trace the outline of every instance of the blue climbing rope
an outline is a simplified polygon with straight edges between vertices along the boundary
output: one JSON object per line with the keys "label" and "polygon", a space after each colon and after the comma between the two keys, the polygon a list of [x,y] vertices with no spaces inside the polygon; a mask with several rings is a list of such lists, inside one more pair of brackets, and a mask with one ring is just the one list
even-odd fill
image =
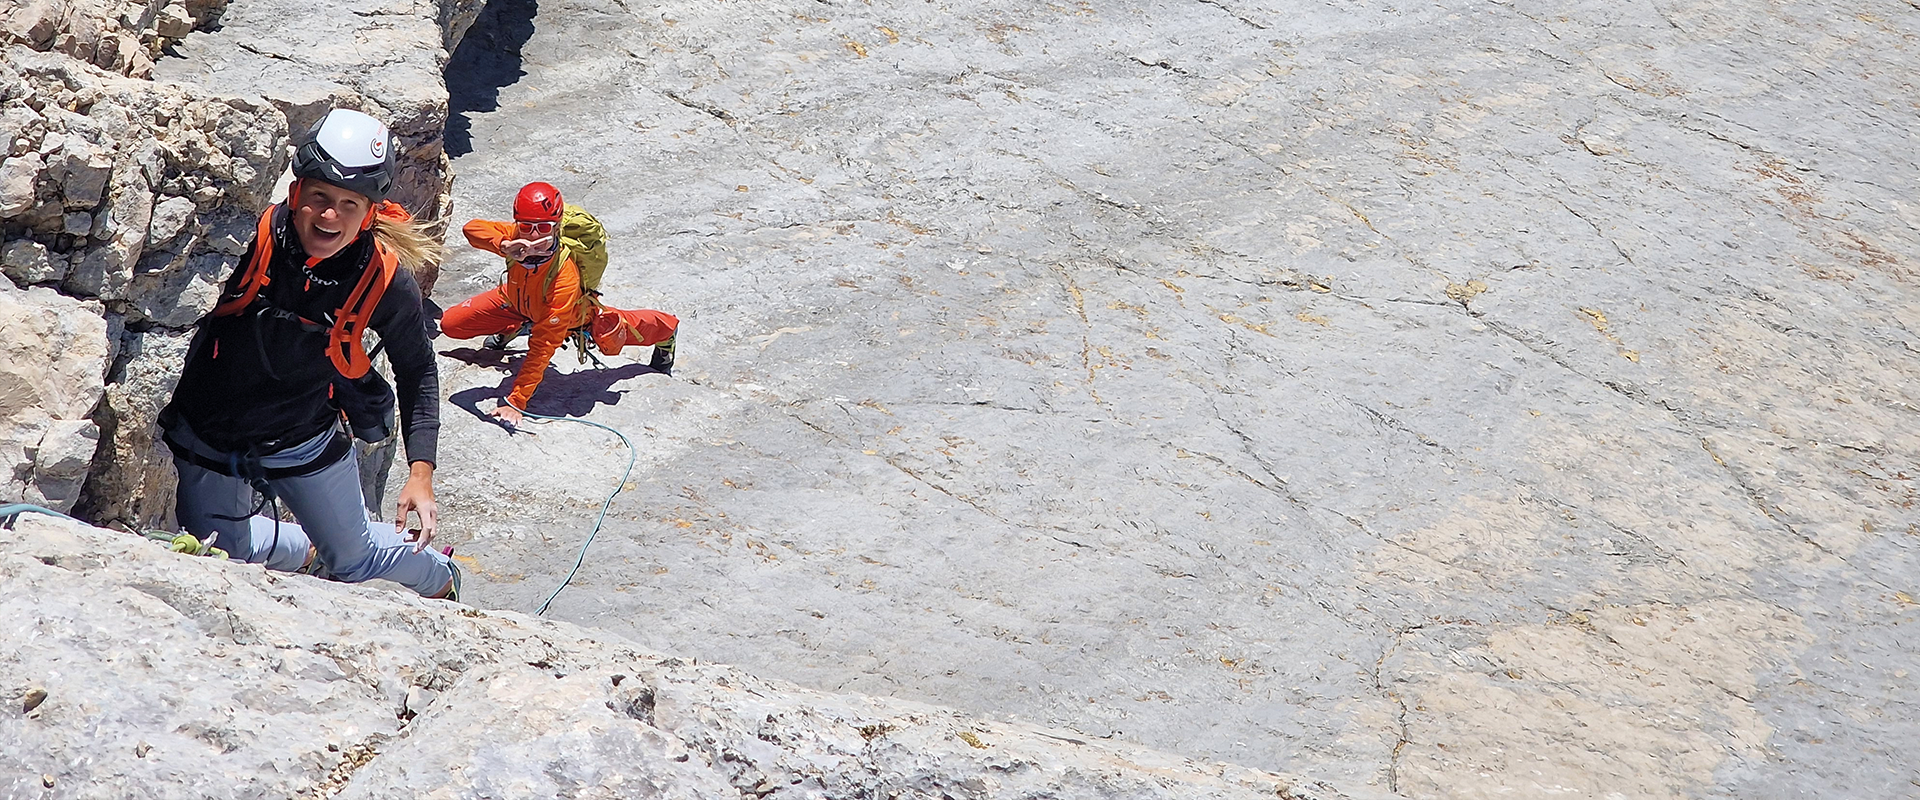
{"label": "blue climbing rope", "polygon": [[13,523],[14,518],[23,513],[32,512],[56,517],[69,520],[79,521],[71,516],[36,505],[21,503],[0,506],[0,525],[9,526]]}
{"label": "blue climbing rope", "polygon": [[545,421],[560,421],[573,422],[609,431],[618,436],[629,451],[629,459],[625,472],[603,504],[598,517],[586,540],[581,546],[573,566],[562,581],[534,612],[536,616],[543,615],[557,596],[573,579],[582,565],[588,548],[600,530],[614,497],[623,490],[637,461],[637,452],[628,437],[620,431],[604,424],[576,418],[541,415],[530,412],[521,412],[528,418]]}
{"label": "blue climbing rope", "polygon": [[[145,538],[166,543],[173,552],[216,557],[222,559],[229,557],[226,551],[213,547],[212,537],[204,542],[190,534],[175,534],[159,531],[149,531],[144,534]],[[87,523],[71,516],[36,505],[20,503],[0,505],[0,528],[11,528],[18,516],[23,513],[37,513],[77,522]]]}

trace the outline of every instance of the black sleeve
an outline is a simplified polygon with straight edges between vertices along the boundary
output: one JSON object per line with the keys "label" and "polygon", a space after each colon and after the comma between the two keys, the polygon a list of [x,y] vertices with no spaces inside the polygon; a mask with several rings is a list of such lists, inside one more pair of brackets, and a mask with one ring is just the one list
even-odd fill
{"label": "black sleeve", "polygon": [[399,267],[369,322],[380,336],[394,372],[397,403],[409,462],[436,462],[439,428],[439,387],[437,365],[427,334],[421,292],[411,272]]}

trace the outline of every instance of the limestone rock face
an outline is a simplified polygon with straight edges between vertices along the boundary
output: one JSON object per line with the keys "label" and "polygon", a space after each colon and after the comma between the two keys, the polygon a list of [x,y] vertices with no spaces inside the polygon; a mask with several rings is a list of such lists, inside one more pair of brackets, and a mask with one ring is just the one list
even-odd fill
{"label": "limestone rock face", "polygon": [[[0,165],[0,219],[8,237],[0,247],[0,265],[13,286],[56,288],[70,297],[90,299],[96,321],[103,315],[114,342],[104,350],[128,356],[149,351],[139,343],[118,340],[128,326],[163,338],[211,309],[219,286],[243,252],[255,216],[268,204],[275,179],[284,168],[285,121],[275,108],[253,99],[216,97],[189,85],[170,85],[112,74],[57,52],[40,52],[15,44],[0,65],[0,115],[11,154]],[[90,449],[85,460],[117,487],[128,472],[145,476],[129,482],[146,487],[170,482],[171,468],[148,448],[122,449],[118,442],[142,439],[165,395],[132,399],[124,389],[106,392],[148,409],[143,417],[117,417],[105,405],[84,433],[108,444],[96,459]],[[130,511],[122,521],[162,519],[168,510],[138,505],[138,495],[120,495],[81,505],[91,514],[106,506]],[[89,351],[55,349],[50,358],[85,361],[80,372],[105,376]],[[68,457],[58,466],[34,463],[34,473],[46,477],[72,466]],[[62,440],[73,446],[38,450],[72,454],[80,430]],[[62,508],[73,507],[76,493],[63,487]],[[71,420],[94,413],[91,402]],[[121,430],[122,419],[141,431]],[[96,384],[91,398],[99,400],[102,387]],[[123,362],[110,371],[129,373]],[[177,371],[178,360],[161,368]]]}
{"label": "limestone rock face", "polygon": [[1188,759],[1038,728],[983,720],[920,704],[811,691],[717,666],[654,654],[620,638],[515,613],[477,612],[462,606],[177,554],[134,537],[28,514],[0,542],[0,608],[9,629],[0,642],[0,792],[8,796],[198,798],[212,785],[235,797],[335,796],[350,799],[420,797],[755,797],[777,800],[833,797],[1228,800],[1337,798],[1337,792],[1281,775]]}
{"label": "limestone rock face", "polygon": [[155,53],[200,26],[216,22],[227,0],[53,0],[4,0],[0,5],[0,45],[19,44],[40,51],[57,53],[113,73],[140,78],[151,75]]}
{"label": "limestone rock face", "polygon": [[[451,49],[485,4],[479,0],[441,0],[432,4],[379,0],[317,4],[287,0],[243,0],[229,4],[217,32],[191,37],[177,47],[183,58],[164,61],[157,74],[168,80],[190,81],[217,93],[264,97],[286,115],[291,132],[304,133],[328,107],[347,107],[366,111],[387,123],[401,141],[401,168],[391,197],[427,223],[441,220],[448,214],[450,171],[443,140],[447,117],[447,96],[442,75]],[[431,269],[423,281],[423,288],[431,289]]]}
{"label": "limestone rock face", "polygon": [[176,477],[169,450],[159,438],[154,421],[171,396],[191,338],[191,332],[154,328],[144,331],[125,330],[117,335],[120,348],[96,414],[104,446],[92,469],[79,511],[96,520],[110,520],[142,529],[172,527]]}
{"label": "limestone rock face", "polygon": [[106,323],[100,303],[66,297],[44,287],[22,291],[0,282],[0,462],[13,468],[0,477],[0,502],[27,502],[62,511],[72,509],[91,462],[101,432],[89,417],[101,397],[110,346]]}
{"label": "limestone rock face", "polygon": [[[1920,212],[1912,114],[1920,70],[1911,4],[1158,1],[661,3],[496,1],[468,38],[497,70],[456,99],[476,147],[457,160],[459,209],[499,216],[520,181],[549,179],[611,228],[604,300],[682,315],[675,376],[648,374],[643,352],[591,371],[563,353],[530,408],[619,427],[636,442],[640,463],[553,614],[681,652],[816,686],[905,696],[1415,797],[1907,797],[1920,744],[1920,588]],[[530,610],[565,572],[627,456],[610,433],[558,422],[512,438],[468,414],[448,413],[439,474],[447,539],[474,560],[473,602]],[[442,376],[455,402],[490,405],[511,362],[450,342]],[[469,250],[449,262],[444,286],[485,287],[499,263]]]}
{"label": "limestone rock face", "polygon": [[[189,86],[164,85],[106,74],[56,53],[41,53],[14,46],[0,67],[0,118],[7,120],[12,155],[0,164],[0,216],[10,231],[3,251],[9,277],[21,285],[54,281],[71,294],[122,303],[114,307],[139,322],[184,325],[212,306],[206,292],[183,292],[183,286],[222,279],[244,246],[229,229],[233,220],[250,219],[265,203],[283,163],[284,120],[269,106],[245,99],[212,97]],[[160,229],[152,228],[155,204],[165,211]],[[225,256],[196,261],[191,257],[210,253]]]}

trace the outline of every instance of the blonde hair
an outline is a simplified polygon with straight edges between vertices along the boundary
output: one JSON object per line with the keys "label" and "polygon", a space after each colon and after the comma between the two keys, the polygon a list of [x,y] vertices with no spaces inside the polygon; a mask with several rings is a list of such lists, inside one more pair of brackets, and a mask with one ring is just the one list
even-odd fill
{"label": "blonde hair", "polygon": [[371,228],[378,244],[393,252],[402,266],[416,273],[428,268],[437,271],[438,264],[445,258],[445,248],[438,237],[431,236],[424,226],[411,219],[399,220],[370,210],[376,215]]}

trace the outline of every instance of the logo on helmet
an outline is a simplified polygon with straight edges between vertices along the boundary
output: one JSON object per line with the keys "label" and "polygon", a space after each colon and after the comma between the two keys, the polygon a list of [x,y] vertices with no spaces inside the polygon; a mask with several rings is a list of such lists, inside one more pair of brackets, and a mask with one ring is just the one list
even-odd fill
{"label": "logo on helmet", "polygon": [[516,196],[514,203],[514,212],[516,220],[525,221],[559,221],[564,213],[564,203],[557,188],[545,182],[534,182],[523,186]]}
{"label": "logo on helmet", "polygon": [[386,142],[384,137],[372,139],[371,150],[373,156],[378,159],[383,159],[385,156]]}

